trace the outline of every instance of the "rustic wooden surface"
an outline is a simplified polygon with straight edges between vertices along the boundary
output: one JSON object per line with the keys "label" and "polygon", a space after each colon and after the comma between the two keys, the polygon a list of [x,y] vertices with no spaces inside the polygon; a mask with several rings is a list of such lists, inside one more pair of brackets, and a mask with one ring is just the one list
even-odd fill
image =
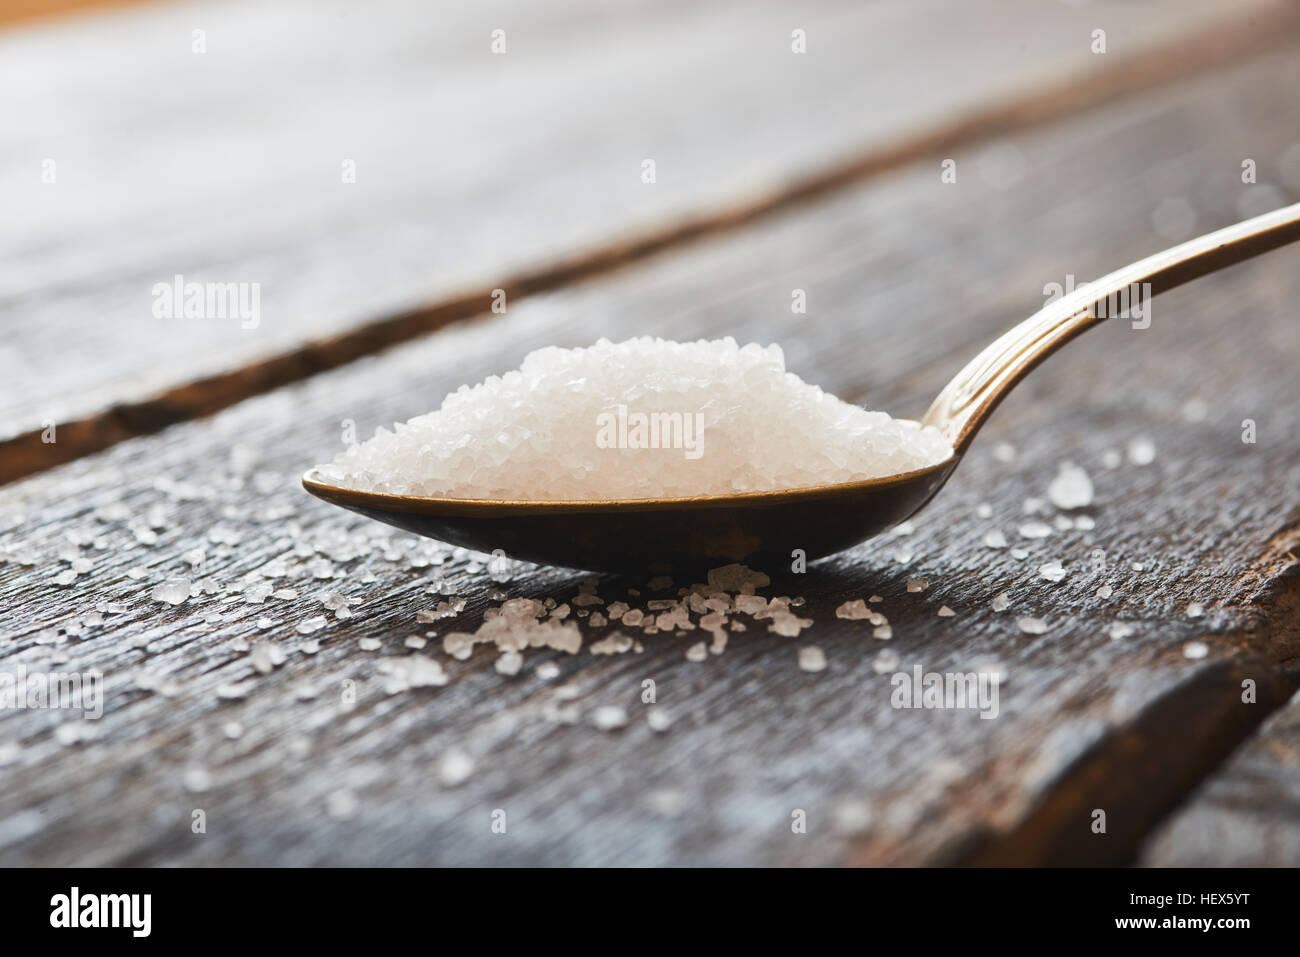
{"label": "rustic wooden surface", "polygon": [[[559,286],[698,234],[733,228],[763,211],[867,175],[1185,76],[1258,50],[1294,32],[1300,9],[1279,0],[1183,0],[1076,7],[1019,0],[967,5],[926,2],[783,4],[531,4],[512,0],[494,4],[368,3],[363,16],[346,4],[245,2],[153,5],[0,35],[0,131],[23,147],[0,154],[0,295],[11,331],[0,358],[0,482],[196,416],[484,310],[494,288],[515,297]],[[237,320],[166,320],[151,316],[150,289],[178,274],[194,280],[260,282],[262,317],[257,329],[241,329]],[[494,28],[507,29],[507,55],[492,55],[488,38]],[[807,30],[810,53],[791,55],[790,32]],[[1090,53],[1091,30],[1107,29],[1108,54]],[[639,180],[645,157],[658,163],[654,187]],[[207,53],[191,53],[193,29],[206,30]],[[58,163],[55,185],[38,180],[46,159]],[[357,161],[357,182],[341,182],[343,160]],[[46,422],[59,425],[60,442],[41,441]],[[68,362],[70,342],[84,361]]]}
{"label": "rustic wooden surface", "polygon": [[1299,694],[1271,717],[1250,741],[1192,795],[1189,803],[1158,829],[1143,851],[1142,862],[1151,866],[1294,866],[1300,859],[1300,810],[1296,809],[1300,787],[1300,698]]}
{"label": "rustic wooden surface", "polygon": [[[384,660],[408,655],[407,636],[474,628],[500,595],[570,600],[589,575],[517,565],[498,583],[475,557],[412,538],[323,505],[296,486],[299,472],[339,449],[344,419],[362,433],[433,407],[450,388],[514,366],[530,348],[645,332],[680,338],[725,335],[784,344],[791,369],[850,400],[915,417],[956,369],[995,334],[1042,304],[1045,283],[1088,278],[1191,234],[1300,198],[1292,160],[1300,137],[1300,47],[1294,46],[997,140],[953,150],[959,182],[940,184],[937,154],[608,274],[514,301],[506,315],[471,321],[5,487],[0,506],[0,644],[4,666],[104,672],[105,717],[83,725],[54,710],[0,714],[0,864],[474,863],[671,864],[1297,862],[1292,706],[1249,737],[1296,689],[1300,473],[1294,468],[1300,274],[1288,249],[1161,297],[1146,331],[1119,322],[1090,333],[1047,362],[1004,404],[946,490],[905,535],[891,535],[774,582],[765,594],[801,596],[811,625],[798,639],[774,635],[756,620],[702,664],[684,658],[701,633],[646,635],[642,653],[593,655],[590,644],[615,630],[580,622],[587,646],[577,655],[532,650],[519,677],[499,675],[486,648],[463,662],[443,657],[448,685],[388,693]],[[891,708],[889,680],[872,666],[882,649],[928,671],[1003,670],[999,717]],[[1023,540],[1015,531],[1065,459],[1084,465],[1095,481],[1094,526]],[[881,594],[894,637],[877,641],[865,623],[835,618],[841,601]],[[173,574],[191,576],[202,592],[176,608],[151,599],[150,589]],[[1106,468],[1106,454],[1146,435],[1157,445],[1153,463]],[[430,624],[415,615],[447,597],[427,591],[437,581],[467,602],[459,614]],[[605,599],[662,597],[641,580],[597,578]],[[458,750],[473,758],[473,773],[453,787],[440,774],[441,761]],[[640,697],[647,678],[672,726],[653,731]],[[597,730],[592,714],[606,704],[628,709],[627,728]],[[826,672],[801,672],[796,649],[814,643],[827,653]],[[298,597],[244,601],[262,579]],[[93,563],[68,586],[55,581],[75,556]],[[285,651],[285,662],[260,674],[263,642]],[[356,600],[342,620],[320,602],[328,593]],[[1028,557],[981,544],[995,527]],[[1056,558],[1069,574],[1053,585],[1036,570]],[[1016,629],[1026,614],[1049,621],[1041,636]],[[807,290],[809,314],[790,314],[793,288]],[[1242,159],[1258,161],[1259,183],[1241,183]],[[1258,442],[1240,441],[1245,418],[1257,422]],[[1257,702],[1241,703],[1241,681],[1256,682]],[[1106,811],[1107,834],[1091,832],[1094,810]],[[807,812],[807,834],[791,832],[795,811]],[[328,623],[308,636],[296,629],[319,615]],[[206,834],[190,830],[194,810],[206,812]],[[1012,607],[994,613],[989,601],[1005,590]],[[548,681],[534,670],[552,660],[561,674]],[[1002,441],[1016,448],[1010,462],[991,454]],[[506,834],[491,831],[496,810],[506,812]]]}

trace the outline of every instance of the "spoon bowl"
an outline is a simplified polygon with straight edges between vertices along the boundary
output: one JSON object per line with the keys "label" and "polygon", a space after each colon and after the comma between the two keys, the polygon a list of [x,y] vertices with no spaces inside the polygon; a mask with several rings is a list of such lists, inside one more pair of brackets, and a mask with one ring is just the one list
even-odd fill
{"label": "spoon bowl", "polygon": [[1117,270],[1054,301],[998,338],[961,370],[936,398],[922,423],[939,429],[954,450],[950,458],[926,468],[876,479],[801,489],[658,499],[578,501],[496,501],[407,496],[357,491],[329,485],[313,470],[302,478],[305,489],[319,498],[400,528],[483,552],[495,552],[530,561],[603,571],[662,572],[690,567],[743,562],[759,568],[777,569],[801,557],[808,561],[848,548],[912,516],[938,492],[957,466],[976,433],[1007,393],[1046,357],[1085,330],[1170,288],[1300,239],[1300,203],[1194,239]]}
{"label": "spoon bowl", "polygon": [[497,552],[533,562],[602,571],[665,573],[741,562],[759,568],[788,567],[801,550],[807,562],[848,548],[908,519],[936,494],[956,467],[958,455],[928,468],[877,479],[803,489],[680,498],[580,501],[507,501],[417,497],[351,490],[324,483],[313,469],[301,479],[307,491],[324,500],[402,529],[485,553]]}

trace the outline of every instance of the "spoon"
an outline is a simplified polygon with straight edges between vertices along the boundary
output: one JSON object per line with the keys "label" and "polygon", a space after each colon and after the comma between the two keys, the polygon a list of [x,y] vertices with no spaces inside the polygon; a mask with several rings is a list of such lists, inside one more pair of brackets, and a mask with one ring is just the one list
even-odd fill
{"label": "spoon", "polygon": [[915,514],[939,491],[958,465],[976,433],[1006,394],[1038,364],[1068,341],[1113,313],[1119,296],[1134,290],[1143,300],[1197,278],[1300,239],[1300,203],[1199,237],[1120,269],[1055,300],[993,342],[956,375],[935,400],[922,421],[939,429],[954,449],[949,459],[919,470],[862,481],[789,490],[635,500],[555,501],[472,500],[398,495],[351,490],[322,482],[313,469],[302,478],[305,489],[318,498],[403,529],[475,550],[541,563],[602,571],[660,572],[741,562],[760,568],[781,568],[801,556],[808,561],[851,547]]}

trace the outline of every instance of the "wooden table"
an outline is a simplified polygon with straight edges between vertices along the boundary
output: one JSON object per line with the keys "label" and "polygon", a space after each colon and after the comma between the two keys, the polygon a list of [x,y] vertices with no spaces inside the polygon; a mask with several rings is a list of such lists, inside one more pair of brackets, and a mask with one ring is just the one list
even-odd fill
{"label": "wooden table", "polygon": [[[586,581],[608,602],[677,597],[644,581],[514,564],[504,576],[483,557],[404,535],[308,498],[297,477],[338,450],[346,421],[362,434],[433,408],[450,389],[514,367],[531,348],[642,334],[782,343],[790,369],[851,401],[913,417],[977,348],[1042,305],[1048,284],[1085,280],[1177,241],[1300,198],[1300,10],[1279,0],[1163,0],[1143,4],[941,3],[501,3],[478,5],[204,3],[136,6],[0,32],[0,128],[15,148],[0,154],[0,410],[0,652],[7,672],[103,674],[103,718],[37,707],[0,713],[0,864],[545,864],[1300,863],[1297,635],[1299,253],[1286,249],[1162,296],[1146,330],[1116,320],[1049,359],[998,411],[948,488],[910,527],[774,581],[764,594],[800,598],[808,629],[790,639],[753,620],[703,663],[685,657],[703,633],[641,635],[641,650],[599,655],[591,647],[615,630],[580,618],[582,651],[531,650],[518,676],[499,674],[487,647],[457,661],[439,643],[512,596],[571,602]],[[260,283],[262,321],[155,319],[149,290],[175,277]],[[891,707],[891,673],[999,671],[999,714]],[[1097,490],[1091,507],[1063,514],[1046,501],[1046,486],[1066,460],[1086,468]],[[411,653],[441,661],[447,684],[396,690],[392,671]],[[875,594],[892,627],[887,642],[836,607]],[[153,588],[180,575],[195,586],[181,605],[155,600]],[[826,670],[800,670],[798,648],[822,648]],[[625,727],[597,727],[604,706],[625,710]],[[1067,574],[1055,583],[1038,570],[1057,559]],[[450,617],[418,615],[455,596]]]}

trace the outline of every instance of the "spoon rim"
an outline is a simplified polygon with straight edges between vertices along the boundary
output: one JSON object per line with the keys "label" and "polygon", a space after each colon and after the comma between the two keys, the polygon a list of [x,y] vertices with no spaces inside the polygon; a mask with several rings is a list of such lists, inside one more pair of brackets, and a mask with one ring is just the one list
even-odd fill
{"label": "spoon rim", "polygon": [[302,475],[301,482],[307,492],[330,503],[343,506],[412,514],[459,515],[509,515],[656,511],[777,506],[797,502],[848,497],[860,492],[879,490],[918,481],[954,467],[963,455],[955,450],[950,456],[933,465],[893,475],[842,483],[786,489],[689,496],[627,499],[555,500],[476,499],[409,495],[357,490],[335,485],[318,478],[319,468],[314,466]]}

